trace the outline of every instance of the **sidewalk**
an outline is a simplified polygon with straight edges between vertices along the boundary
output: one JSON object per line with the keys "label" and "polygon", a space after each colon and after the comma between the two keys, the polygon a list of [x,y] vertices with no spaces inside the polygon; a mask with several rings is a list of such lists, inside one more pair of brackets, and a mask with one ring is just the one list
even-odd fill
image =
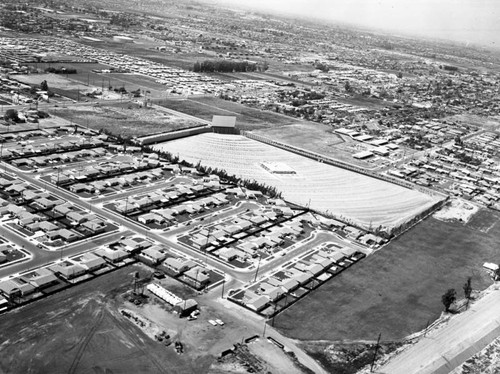
{"label": "sidewalk", "polygon": [[376,373],[393,374],[428,374],[432,373],[441,374],[448,373],[483,348],[500,335],[500,292],[498,285],[488,290],[486,295],[473,303],[467,311],[452,317],[446,325],[430,333],[413,346],[392,359],[382,367],[377,369]]}

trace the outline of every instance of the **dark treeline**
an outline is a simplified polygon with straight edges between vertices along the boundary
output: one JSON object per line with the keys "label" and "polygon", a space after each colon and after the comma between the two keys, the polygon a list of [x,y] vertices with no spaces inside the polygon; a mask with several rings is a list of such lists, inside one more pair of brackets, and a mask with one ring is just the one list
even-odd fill
{"label": "dark treeline", "polygon": [[240,61],[218,60],[206,60],[202,62],[197,62],[194,64],[193,71],[196,72],[253,72],[258,70],[261,71],[265,70],[265,66],[250,62],[246,61]]}
{"label": "dark treeline", "polygon": [[77,70],[74,68],[65,68],[63,67],[59,68],[49,67],[45,69],[45,72],[57,74],[77,74]]}

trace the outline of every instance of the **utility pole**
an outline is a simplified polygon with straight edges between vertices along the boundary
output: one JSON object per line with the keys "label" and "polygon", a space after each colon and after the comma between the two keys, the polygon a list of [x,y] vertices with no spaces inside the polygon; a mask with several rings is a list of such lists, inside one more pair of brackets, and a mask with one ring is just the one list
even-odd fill
{"label": "utility pole", "polygon": [[222,283],[222,288],[221,297],[223,300],[224,296],[224,290],[225,278],[225,274],[224,272]]}
{"label": "utility pole", "polygon": [[281,294],[278,291],[276,298],[272,320],[272,326],[274,327],[275,318],[277,309],[277,301],[279,298]]}
{"label": "utility pole", "polygon": [[373,368],[376,360],[377,352],[378,354],[379,345],[381,337],[381,333],[379,333],[379,334],[373,357],[372,364],[371,362],[370,372],[373,372]]}
{"label": "utility pole", "polygon": [[255,273],[254,282],[256,282],[260,266],[261,258],[263,256],[259,255],[259,259],[256,271]]}
{"label": "utility pole", "polygon": [[205,266],[208,266],[208,253],[207,249],[209,241],[211,231],[214,228],[210,227],[208,229],[206,241],[205,248]]}

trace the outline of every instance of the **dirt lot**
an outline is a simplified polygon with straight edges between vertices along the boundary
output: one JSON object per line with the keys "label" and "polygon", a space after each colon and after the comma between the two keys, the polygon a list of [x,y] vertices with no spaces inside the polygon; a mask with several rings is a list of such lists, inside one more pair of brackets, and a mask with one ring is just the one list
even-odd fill
{"label": "dirt lot", "polygon": [[138,104],[127,102],[121,104],[101,105],[93,107],[85,106],[80,107],[74,106],[69,109],[59,108],[51,110],[52,113],[65,119],[77,123],[82,126],[87,126],[94,129],[104,129],[116,134],[136,136],[147,135],[198,126],[199,124],[193,121],[177,117],[169,113],[154,109],[148,108],[139,109]]}
{"label": "dirt lot", "polygon": [[67,75],[59,74],[42,74],[20,75],[15,77],[26,84],[39,84],[46,79],[50,89],[56,93],[70,97],[77,100],[77,90],[81,91],[80,99],[83,99],[83,94],[94,90],[105,91],[111,86],[113,89],[123,87],[129,92],[139,89],[143,91],[148,90],[153,97],[160,97],[164,95],[165,87],[161,84],[155,82],[155,79],[142,75],[127,73],[107,73],[109,74],[96,73],[91,70],[95,69],[100,70],[105,69],[109,69],[109,66],[97,63],[37,63],[36,67],[43,70],[48,67],[59,68],[75,68],[78,74],[71,74]]}
{"label": "dirt lot", "polygon": [[455,288],[459,297],[463,297],[462,287],[468,276],[472,276],[472,287],[477,290],[485,289],[492,282],[482,267],[483,262],[499,262],[498,249],[500,242],[500,214],[487,210],[481,210],[465,225],[458,222],[444,222],[429,218],[373,255],[336,277],[277,317],[275,326],[288,336],[304,340],[323,339],[332,341],[375,340],[380,332],[384,341],[395,341],[424,328],[438,318],[442,311],[441,295],[449,288]]}
{"label": "dirt lot", "polygon": [[500,118],[496,117],[483,117],[471,114],[460,114],[445,118],[443,119],[450,121],[455,121],[461,124],[472,125],[476,126],[481,129],[493,131],[497,131],[500,127]]}
{"label": "dirt lot", "polygon": [[213,97],[202,97],[183,100],[175,100],[177,99],[164,100],[157,104],[207,120],[212,120],[213,115],[237,116],[237,125],[240,129],[247,130],[252,130],[262,128],[301,123],[301,121],[285,116],[266,111],[262,111],[258,109],[250,108],[246,106]]}
{"label": "dirt lot", "polygon": [[[371,364],[375,350],[376,342],[364,343],[338,343],[316,342],[306,342],[301,345],[309,354],[323,365],[329,372],[337,374],[354,374],[364,367]],[[396,343],[381,343],[377,351],[377,356],[379,357],[385,354],[389,354],[402,344]]]}
{"label": "dirt lot", "polygon": [[[0,373],[183,373],[207,373],[221,352],[245,338],[253,335],[256,331],[250,331],[231,313],[216,309],[216,304],[203,302],[209,295],[199,296],[201,313],[197,321],[188,321],[172,313],[167,305],[147,292],[146,304],[136,306],[125,297],[125,293],[131,290],[131,281],[136,270],[142,278],[151,273],[150,269],[142,265],[134,265],[116,271],[6,314],[0,316],[0,348],[2,355],[0,362]],[[168,289],[182,297],[199,297],[194,292],[167,277],[160,282]],[[166,331],[172,342],[181,341],[184,346],[184,354],[175,353],[174,344],[167,346],[153,339],[157,331]],[[206,321],[219,318],[227,323],[223,326],[213,326]],[[123,309],[143,322],[143,326],[122,314]],[[263,357],[262,361],[276,361],[276,357]],[[287,357],[284,353],[277,352],[275,356]],[[265,364],[266,368],[274,366]],[[295,368],[294,373],[301,372]]]}

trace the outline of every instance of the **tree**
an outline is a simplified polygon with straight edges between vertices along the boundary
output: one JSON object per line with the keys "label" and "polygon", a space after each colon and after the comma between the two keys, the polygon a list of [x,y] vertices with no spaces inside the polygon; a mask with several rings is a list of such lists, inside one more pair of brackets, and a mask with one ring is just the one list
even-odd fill
{"label": "tree", "polygon": [[455,302],[456,298],[456,293],[455,289],[448,289],[445,294],[442,295],[442,302],[445,307],[445,311],[448,312],[451,305]]}
{"label": "tree", "polygon": [[7,121],[12,121],[17,123],[19,121],[18,112],[17,110],[13,109],[7,109],[4,115],[4,119]]}
{"label": "tree", "polygon": [[471,297],[472,291],[471,281],[471,277],[468,277],[466,282],[463,287],[465,297],[467,301],[467,309]]}
{"label": "tree", "polygon": [[350,92],[352,88],[349,81],[346,81],[344,87],[346,92]]}
{"label": "tree", "polygon": [[40,89],[43,91],[49,91],[49,88],[46,80],[43,80],[40,85]]}

